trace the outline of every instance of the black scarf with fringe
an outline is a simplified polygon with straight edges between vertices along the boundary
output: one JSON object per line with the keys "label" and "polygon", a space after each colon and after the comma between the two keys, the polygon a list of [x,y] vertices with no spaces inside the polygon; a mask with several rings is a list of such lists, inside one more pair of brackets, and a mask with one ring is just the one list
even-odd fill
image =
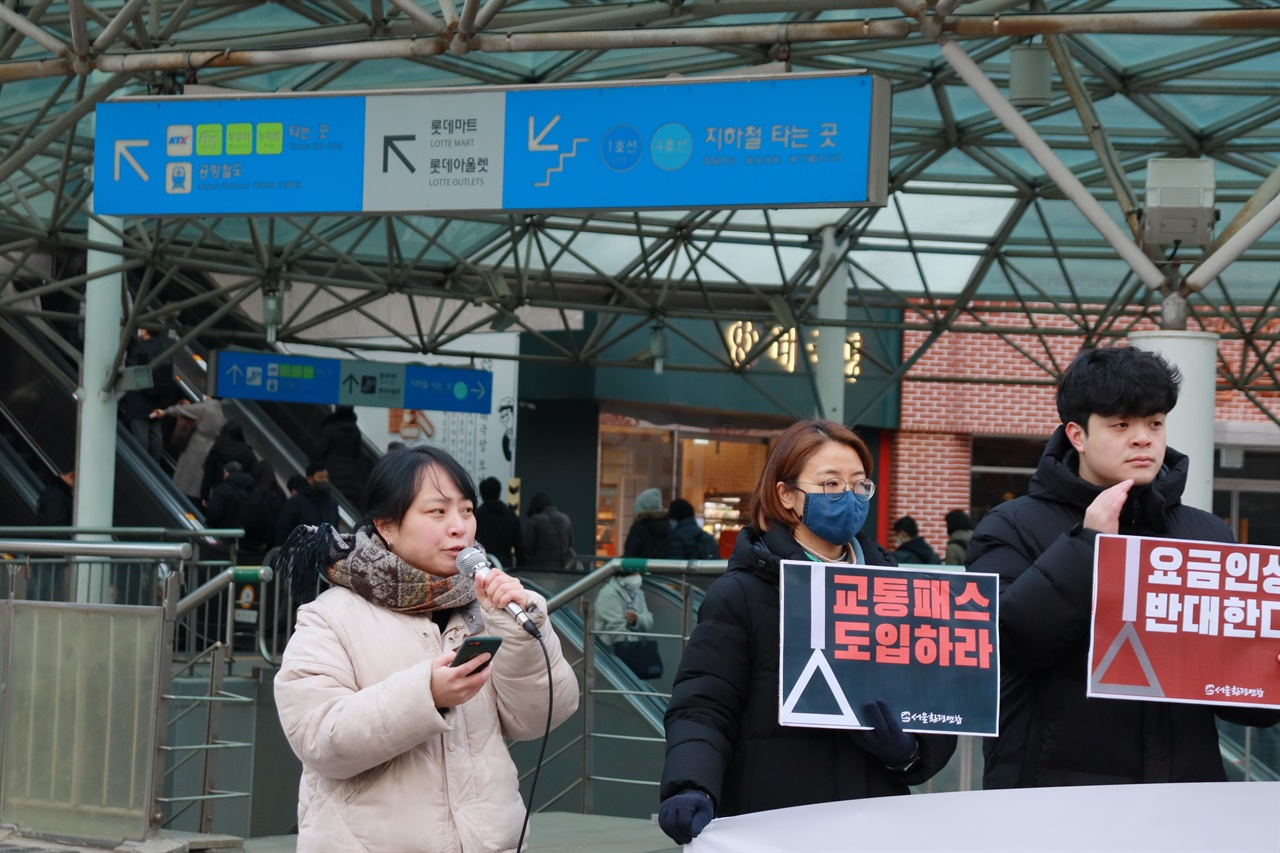
{"label": "black scarf with fringe", "polygon": [[296,605],[304,604],[316,598],[319,577],[323,577],[330,583],[345,587],[378,606],[400,613],[425,614],[464,606],[476,600],[473,578],[461,575],[442,577],[430,574],[411,566],[390,551],[371,525],[366,525],[349,534],[342,534],[327,523],[319,526],[301,525],[294,530],[272,560],[271,565],[279,577],[287,578]]}

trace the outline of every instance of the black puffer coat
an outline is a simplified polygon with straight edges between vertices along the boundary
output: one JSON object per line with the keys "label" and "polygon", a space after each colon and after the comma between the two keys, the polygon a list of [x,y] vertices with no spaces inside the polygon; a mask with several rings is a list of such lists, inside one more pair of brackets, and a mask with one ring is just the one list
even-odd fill
{"label": "black puffer coat", "polygon": [[[778,719],[780,626],[779,565],[781,559],[809,560],[788,531],[774,528],[761,535],[748,526],[740,532],[726,574],[714,582],[701,605],[699,619],[678,669],[665,721],[667,748],[660,793],[663,800],[692,786],[710,793],[715,801],[717,817],[809,804],[908,793],[908,785],[924,782],[944,766],[956,747],[954,736],[920,735],[922,760],[906,774],[892,772],[858,746],[850,730],[780,726]],[[858,539],[868,565],[894,566],[893,557],[877,543],[859,534]]]}
{"label": "black puffer coat", "polygon": [[[1001,684],[1000,737],[985,741],[984,788],[996,788],[1156,782],[1225,781],[1214,716],[1245,725],[1271,725],[1280,719],[1280,712],[1086,697],[1095,531],[1082,529],[1083,513],[1102,489],[1077,476],[1078,456],[1060,426],[1048,443],[1027,495],[995,507],[977,526],[967,554],[968,570],[1000,574]],[[1180,503],[1187,476],[1188,457],[1167,448],[1164,467],[1150,486],[1132,488],[1121,516],[1119,534],[1233,542],[1229,528],[1218,517]]]}

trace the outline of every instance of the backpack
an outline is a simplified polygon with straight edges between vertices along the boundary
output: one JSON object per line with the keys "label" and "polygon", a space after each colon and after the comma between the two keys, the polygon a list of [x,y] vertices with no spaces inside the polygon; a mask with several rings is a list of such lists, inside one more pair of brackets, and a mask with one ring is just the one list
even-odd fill
{"label": "backpack", "polygon": [[704,530],[699,530],[694,542],[694,559],[702,559],[706,560],[715,559],[720,559],[720,554],[718,546],[715,539],[708,533]]}

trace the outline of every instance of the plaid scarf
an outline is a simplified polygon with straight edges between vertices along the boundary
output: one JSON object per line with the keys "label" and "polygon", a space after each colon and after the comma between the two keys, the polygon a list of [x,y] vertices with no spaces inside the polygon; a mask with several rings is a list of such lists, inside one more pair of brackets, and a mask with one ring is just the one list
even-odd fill
{"label": "plaid scarf", "polygon": [[294,601],[300,605],[315,599],[319,576],[323,576],[329,583],[345,587],[378,606],[400,613],[423,614],[465,606],[476,600],[473,578],[460,575],[440,577],[422,571],[408,564],[390,551],[371,524],[359,528],[352,534],[341,534],[329,524],[317,526],[301,525],[294,530],[270,563],[279,576],[288,578]]}

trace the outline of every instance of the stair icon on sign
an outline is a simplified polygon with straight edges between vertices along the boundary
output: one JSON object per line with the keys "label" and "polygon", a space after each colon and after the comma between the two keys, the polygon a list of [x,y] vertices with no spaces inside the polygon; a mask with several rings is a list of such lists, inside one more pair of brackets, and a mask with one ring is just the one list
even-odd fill
{"label": "stair icon on sign", "polygon": [[534,187],[544,187],[549,186],[551,175],[554,173],[563,171],[565,161],[576,156],[579,143],[585,143],[590,140],[587,138],[574,138],[572,141],[572,147],[570,152],[564,152],[559,155],[559,160],[557,165],[547,169],[546,176],[543,182],[534,182]]}

